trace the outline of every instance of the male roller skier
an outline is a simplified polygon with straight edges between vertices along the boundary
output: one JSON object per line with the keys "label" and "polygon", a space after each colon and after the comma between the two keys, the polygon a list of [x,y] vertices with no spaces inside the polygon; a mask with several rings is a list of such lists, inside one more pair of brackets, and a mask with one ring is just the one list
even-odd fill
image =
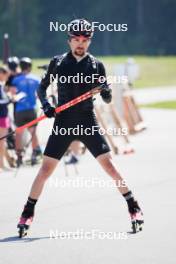
{"label": "male roller skier", "polygon": [[[99,76],[105,76],[105,70],[103,64],[90,54],[87,51],[89,47],[93,33],[90,23],[83,19],[77,19],[70,22],[68,29],[68,43],[70,47],[70,51],[63,55],[54,57],[50,63],[46,75],[42,80],[38,91],[38,95],[43,107],[45,115],[49,118],[55,117],[54,128],[73,128],[80,125],[90,130],[94,126],[98,126],[96,118],[93,109],[93,99],[91,98],[76,105],[57,115],[56,116],[55,110],[49,103],[46,95],[46,91],[50,83],[50,75],[66,76],[64,77],[74,76],[78,73],[82,74],[84,77],[96,74]],[[126,200],[129,212],[133,223],[139,225],[143,223],[141,210],[132,193],[124,183],[123,179],[117,169],[113,161],[110,153],[110,149],[104,137],[97,130],[91,135],[74,135],[73,133],[66,135],[52,133],[49,138],[44,152],[43,163],[36,178],[33,183],[28,199],[21,216],[18,226],[19,230],[28,229],[33,219],[35,206],[43,189],[45,183],[56,167],[72,141],[77,140],[82,141],[107,173],[115,180],[117,187]],[[97,80],[90,83],[61,82],[61,78],[58,78],[58,106],[63,104],[90,90],[98,85]],[[105,82],[100,94],[102,98],[106,103],[110,103],[112,97],[111,90]]]}

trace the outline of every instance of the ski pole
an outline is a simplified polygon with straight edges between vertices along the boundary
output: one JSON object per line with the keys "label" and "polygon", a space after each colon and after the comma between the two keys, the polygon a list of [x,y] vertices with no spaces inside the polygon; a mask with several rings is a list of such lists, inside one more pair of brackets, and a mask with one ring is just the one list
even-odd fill
{"label": "ski pole", "polygon": [[[79,96],[64,104],[56,108],[55,107],[55,112],[58,113],[59,113],[83,101],[84,101],[100,92],[102,87],[100,86],[98,87],[96,87],[89,91]],[[47,118],[45,115],[43,115],[33,120],[22,126],[18,127],[13,131],[6,135],[2,137],[0,137],[0,140],[4,139],[16,133],[17,132],[21,132],[25,129],[30,127]]]}

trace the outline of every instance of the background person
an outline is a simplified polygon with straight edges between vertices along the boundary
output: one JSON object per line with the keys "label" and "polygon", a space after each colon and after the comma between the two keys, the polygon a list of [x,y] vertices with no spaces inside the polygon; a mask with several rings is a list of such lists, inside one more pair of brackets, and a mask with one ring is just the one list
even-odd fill
{"label": "background person", "polygon": [[[0,66],[0,137],[2,137],[8,133],[8,129],[10,126],[10,121],[8,115],[8,105],[10,101],[6,94],[5,89],[5,84],[8,78],[8,69],[4,66]],[[0,140],[0,172],[4,170],[5,168],[4,163],[5,153],[5,149],[6,139],[2,139],[4,140]]]}
{"label": "background person", "polygon": [[13,57],[9,57],[7,60],[7,65],[9,70],[9,74],[8,78],[6,82],[6,86],[8,86],[10,88],[12,86],[12,82],[15,77],[19,75],[20,75],[21,71],[19,65],[19,58],[15,56]]}
{"label": "background person", "polygon": [[[12,84],[12,88],[15,92],[16,98],[15,109],[15,113],[14,117],[16,126],[18,127],[23,125],[37,118],[36,99],[37,101],[36,92],[37,88],[38,90],[39,84],[39,79],[31,73],[32,67],[32,61],[29,57],[25,57],[20,60],[21,74],[13,79]],[[32,138],[32,152],[31,161],[32,165],[37,162],[36,158],[42,154],[39,144],[38,138],[36,132],[36,124],[35,126],[28,128]],[[17,166],[20,166],[23,162],[23,146],[22,139],[23,133],[16,132],[16,144],[17,162]]]}

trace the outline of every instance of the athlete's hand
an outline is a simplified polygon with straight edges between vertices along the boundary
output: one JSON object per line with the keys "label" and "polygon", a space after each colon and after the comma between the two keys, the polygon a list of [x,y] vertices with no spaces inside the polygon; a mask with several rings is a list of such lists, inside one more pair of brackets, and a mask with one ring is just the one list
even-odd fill
{"label": "athlete's hand", "polygon": [[102,89],[100,93],[100,95],[101,95],[103,100],[107,103],[110,103],[112,99],[112,91],[109,87],[108,85],[105,85],[101,86],[101,88]]}
{"label": "athlete's hand", "polygon": [[43,106],[44,114],[49,118],[55,117],[56,115],[55,108],[53,107],[48,103]]}

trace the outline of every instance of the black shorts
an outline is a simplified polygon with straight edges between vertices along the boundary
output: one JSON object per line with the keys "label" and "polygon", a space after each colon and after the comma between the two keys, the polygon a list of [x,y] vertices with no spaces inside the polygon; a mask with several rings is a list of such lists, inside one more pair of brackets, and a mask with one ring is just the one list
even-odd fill
{"label": "black shorts", "polygon": [[15,124],[17,127],[22,126],[31,121],[37,118],[37,113],[35,109],[30,109],[32,110],[28,110],[17,112],[16,111],[14,115],[15,123]]}
{"label": "black shorts", "polygon": [[68,148],[72,141],[77,140],[82,142],[89,150],[95,158],[100,155],[110,151],[110,149],[104,137],[100,133],[98,124],[94,112],[89,112],[80,114],[68,115],[63,112],[56,117],[53,128],[52,133],[49,138],[47,145],[44,152],[44,155],[60,160]]}

